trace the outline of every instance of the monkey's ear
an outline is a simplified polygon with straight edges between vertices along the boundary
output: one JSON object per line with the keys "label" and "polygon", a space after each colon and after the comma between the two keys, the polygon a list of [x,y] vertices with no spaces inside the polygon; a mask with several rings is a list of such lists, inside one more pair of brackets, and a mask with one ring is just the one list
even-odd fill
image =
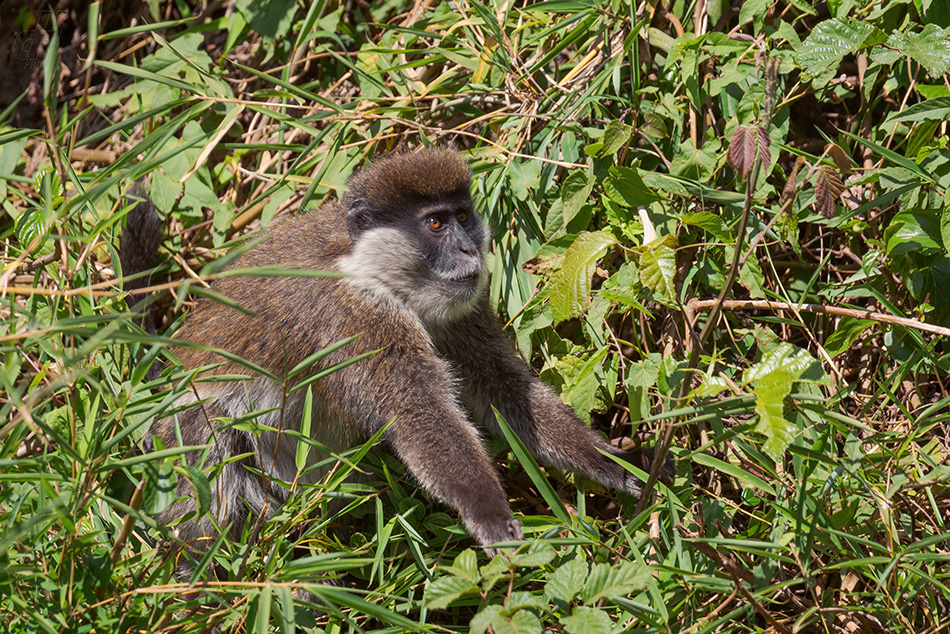
{"label": "monkey's ear", "polygon": [[344,201],[345,207],[347,229],[352,238],[371,228],[374,223],[375,210],[367,198],[360,196],[346,197],[348,198]]}

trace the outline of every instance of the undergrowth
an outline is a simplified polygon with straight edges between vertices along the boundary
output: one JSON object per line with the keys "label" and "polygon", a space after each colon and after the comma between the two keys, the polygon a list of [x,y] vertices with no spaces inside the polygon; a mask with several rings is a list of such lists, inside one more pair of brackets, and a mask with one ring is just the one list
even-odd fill
{"label": "undergrowth", "polygon": [[[941,2],[787,2],[629,3],[617,0],[522,2],[222,2],[197,5],[156,0],[136,8],[62,0],[46,13],[23,7],[7,28],[8,81],[18,95],[0,111],[0,229],[3,235],[0,348],[0,625],[10,632],[348,631],[599,632],[938,632],[950,624],[948,405],[950,310],[950,153],[946,128],[950,112],[950,10]],[[474,199],[493,227],[491,297],[521,354],[584,420],[619,446],[642,443],[673,456],[678,475],[670,488],[643,472],[647,494],[639,501],[532,463],[513,442],[492,445],[527,540],[513,551],[489,560],[445,508],[423,496],[402,465],[370,442],[330,461],[330,475],[301,492],[271,517],[245,526],[246,540],[215,540],[188,582],[173,575],[182,548],[172,529],[152,520],[184,477],[205,509],[214,475],[183,465],[179,448],[148,447],[148,429],[198,377],[165,358],[171,334],[234,246],[285,216],[341,194],[350,173],[376,155],[427,144],[450,144],[474,166]],[[135,181],[142,181],[166,223],[160,265],[149,277],[154,305],[130,311],[143,297],[122,294],[116,248]],[[144,333],[135,315],[153,310],[160,335]],[[156,379],[147,369],[159,357],[170,366]],[[344,477],[354,467],[369,474],[357,483]]]}

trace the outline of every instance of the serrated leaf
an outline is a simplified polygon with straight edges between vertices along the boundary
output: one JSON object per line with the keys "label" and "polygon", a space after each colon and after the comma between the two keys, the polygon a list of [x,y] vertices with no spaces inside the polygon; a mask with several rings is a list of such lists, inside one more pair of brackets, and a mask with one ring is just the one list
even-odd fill
{"label": "serrated leaf", "polygon": [[571,614],[562,618],[561,622],[564,626],[566,632],[570,634],[610,634],[612,631],[613,623],[609,615],[601,609],[581,606],[574,608]]}
{"label": "serrated leaf", "polygon": [[765,352],[760,362],[743,372],[743,383],[757,382],[752,392],[756,395],[755,411],[760,417],[755,429],[766,438],[763,449],[777,461],[784,453],[797,431],[796,427],[784,417],[784,400],[789,394],[793,383],[816,362],[808,353],[788,343],[782,342]]}
{"label": "serrated leaf", "polygon": [[551,545],[541,542],[537,542],[532,544],[528,551],[515,555],[512,559],[512,564],[516,566],[536,568],[545,565],[554,559],[557,553]]}
{"label": "serrated leaf", "polygon": [[644,206],[661,199],[658,195],[646,185],[638,171],[633,168],[617,166],[611,166],[608,177],[604,181],[604,191],[609,198],[620,205],[628,207]]}
{"label": "serrated leaf", "polygon": [[834,202],[845,188],[835,169],[829,165],[822,165],[815,173],[815,187],[816,197],[815,206],[826,218],[830,218],[834,217],[835,211],[835,206]]}
{"label": "serrated leaf", "polygon": [[663,243],[651,248],[649,245],[640,257],[640,275],[641,283],[667,302],[674,303],[676,295],[675,282],[676,267],[675,252]]}
{"label": "serrated leaf", "polygon": [[478,586],[466,579],[455,575],[445,575],[429,582],[425,590],[424,601],[425,606],[430,609],[443,609],[459,598],[467,594],[477,594],[479,590]]}
{"label": "serrated leaf", "polygon": [[762,359],[751,367],[744,371],[742,379],[744,384],[761,379],[772,372],[785,369],[794,372],[799,376],[812,366],[816,362],[807,352],[788,343],[782,341],[762,354]]}
{"label": "serrated leaf", "polygon": [[944,248],[947,253],[950,253],[950,213],[945,212],[941,214],[940,228],[941,236]]}
{"label": "serrated leaf", "polygon": [[884,47],[877,47],[872,55],[872,60],[877,63],[886,64],[892,64],[898,61],[902,56],[906,56],[919,63],[924,67],[929,75],[934,78],[939,78],[950,69],[950,44],[942,28],[932,23],[927,23],[920,33],[894,31],[888,38]]}
{"label": "serrated leaf", "polygon": [[542,626],[537,616],[528,610],[521,610],[516,612],[508,618],[499,615],[492,619],[491,624],[494,634],[542,634]]}
{"label": "serrated leaf", "polygon": [[475,552],[471,549],[464,549],[454,560],[452,565],[443,568],[444,571],[467,580],[474,584],[480,580],[481,576],[479,572],[477,558]]}
{"label": "serrated leaf", "polygon": [[549,576],[544,589],[544,595],[551,600],[569,604],[580,593],[584,586],[588,575],[588,564],[579,557],[574,558],[562,564]]}
{"label": "serrated leaf", "polygon": [[556,323],[579,316],[585,312],[588,306],[592,276],[597,263],[617,241],[609,232],[600,231],[580,234],[567,250],[561,268],[552,276],[550,286],[550,300],[554,318]]}
{"label": "serrated leaf", "polygon": [[843,148],[836,144],[827,144],[824,149],[828,155],[833,161],[841,174],[846,174],[850,173],[852,167],[850,158],[844,150]]}
{"label": "serrated leaf", "polygon": [[575,218],[588,199],[594,185],[593,177],[587,170],[575,170],[568,175],[561,187],[562,215],[562,226],[566,226],[569,222]]}
{"label": "serrated leaf", "polygon": [[649,567],[629,562],[622,562],[617,565],[599,564],[593,565],[581,595],[586,604],[591,604],[603,599],[609,599],[617,597],[625,597],[643,590],[649,581],[651,573]]}
{"label": "serrated leaf", "polygon": [[496,604],[490,604],[476,614],[472,619],[469,625],[469,634],[484,634],[491,625],[493,620],[501,614],[504,610],[503,606]]}
{"label": "serrated leaf", "polygon": [[520,609],[531,608],[545,611],[548,607],[547,603],[538,595],[533,592],[516,590],[511,592],[505,604],[507,612],[512,613]]}
{"label": "serrated leaf", "polygon": [[858,21],[846,21],[835,18],[818,23],[803,43],[796,56],[799,64],[809,75],[816,77],[827,71],[834,71],[840,64],[845,55],[854,53],[861,47],[867,37],[871,35],[874,29],[871,25]]}
{"label": "serrated leaf", "polygon": [[774,460],[778,461],[794,438],[796,427],[784,417],[784,400],[790,392],[792,385],[797,377],[790,371],[784,369],[780,369],[770,373],[758,381],[752,392],[756,395],[755,411],[759,416],[759,421],[756,426],[756,431],[764,435],[766,439],[763,448]]}
{"label": "serrated leaf", "polygon": [[756,148],[755,140],[750,127],[746,126],[738,126],[732,136],[727,153],[727,160],[736,172],[738,174],[743,177],[747,176],[752,167],[755,158]]}

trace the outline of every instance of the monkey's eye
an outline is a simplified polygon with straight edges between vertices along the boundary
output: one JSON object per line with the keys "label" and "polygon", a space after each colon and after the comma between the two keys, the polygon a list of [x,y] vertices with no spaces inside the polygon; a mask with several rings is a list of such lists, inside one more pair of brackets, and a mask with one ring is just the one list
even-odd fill
{"label": "monkey's eye", "polygon": [[429,217],[426,221],[427,226],[431,229],[435,231],[439,231],[444,228],[444,223],[440,218],[433,216],[434,217]]}
{"label": "monkey's eye", "polygon": [[467,213],[463,211],[464,212],[461,212],[457,213],[456,218],[459,223],[463,225],[467,223],[469,218]]}

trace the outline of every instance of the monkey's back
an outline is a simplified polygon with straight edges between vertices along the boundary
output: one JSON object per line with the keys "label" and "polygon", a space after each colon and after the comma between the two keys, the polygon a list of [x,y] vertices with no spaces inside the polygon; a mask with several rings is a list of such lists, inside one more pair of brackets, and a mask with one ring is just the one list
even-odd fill
{"label": "monkey's back", "polygon": [[[358,386],[389,383],[397,360],[406,352],[428,354],[432,343],[419,323],[412,316],[385,302],[367,302],[366,294],[338,277],[287,276],[237,276],[218,279],[211,290],[227,297],[254,314],[248,314],[210,298],[202,298],[174,337],[182,341],[201,341],[202,348],[178,346],[173,351],[188,370],[224,362],[208,374],[248,374],[254,387],[240,381],[197,384],[198,398],[215,398],[215,416],[237,417],[248,411],[247,393],[256,394],[255,409],[280,408],[279,427],[298,428],[302,410],[302,391],[287,396],[287,390],[308,376],[361,354],[375,354],[311,384],[314,395],[314,424],[323,427],[314,437],[334,449],[345,449],[360,439],[352,437],[353,429],[371,430],[379,425],[380,403],[367,402]],[[315,211],[281,221],[264,239],[236,261],[232,268],[269,267],[335,272],[337,259],[351,252],[352,246],[339,205],[334,201]],[[281,378],[309,356],[347,337],[360,337],[278,386],[273,381],[254,376],[252,371],[205,348],[220,348]],[[174,441],[174,431],[168,420],[156,430],[167,444]],[[277,427],[276,418],[264,423]],[[207,441],[194,437],[196,444]]]}

